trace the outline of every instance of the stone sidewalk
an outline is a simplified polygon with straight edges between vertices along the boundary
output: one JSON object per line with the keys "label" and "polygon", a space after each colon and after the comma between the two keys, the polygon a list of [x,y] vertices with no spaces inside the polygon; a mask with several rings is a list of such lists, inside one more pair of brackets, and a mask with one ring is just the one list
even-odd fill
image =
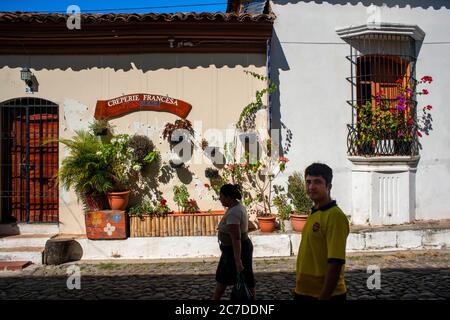
{"label": "stone sidewalk", "polygon": [[[214,275],[218,259],[170,261],[128,261],[78,262],[55,266],[39,266],[33,265],[21,271],[12,272],[8,271],[0,272],[0,299],[192,299],[201,300],[210,298],[214,288]],[[349,300],[363,299],[450,299],[450,250],[430,250],[428,251],[407,251],[392,253],[378,253],[350,254],[347,259],[346,274]],[[276,259],[255,259],[254,268],[257,285],[257,299],[291,300],[290,290],[295,286],[295,257]],[[72,265],[80,266],[81,275],[81,289],[68,290],[66,282],[68,278],[67,268]],[[371,265],[379,266],[381,273],[381,289],[367,289],[367,278],[373,274],[367,272],[367,267]]]}

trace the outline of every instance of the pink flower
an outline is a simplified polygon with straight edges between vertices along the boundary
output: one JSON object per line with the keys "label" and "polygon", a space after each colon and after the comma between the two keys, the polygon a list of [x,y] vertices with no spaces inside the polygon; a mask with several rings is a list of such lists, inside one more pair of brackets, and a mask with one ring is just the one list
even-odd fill
{"label": "pink flower", "polygon": [[422,92],[422,94],[426,95],[430,92],[426,89],[423,89]]}
{"label": "pink flower", "polygon": [[279,162],[286,163],[290,160],[289,159],[285,157],[280,157],[279,160]]}
{"label": "pink flower", "polygon": [[421,78],[421,81],[427,83],[431,83],[433,80],[431,76],[425,76]]}
{"label": "pink flower", "polygon": [[431,105],[427,105],[425,108],[428,110],[432,110],[432,106]]}
{"label": "pink flower", "polygon": [[400,111],[404,111],[406,108],[407,107],[403,104],[404,105],[399,104],[397,107],[398,110]]}

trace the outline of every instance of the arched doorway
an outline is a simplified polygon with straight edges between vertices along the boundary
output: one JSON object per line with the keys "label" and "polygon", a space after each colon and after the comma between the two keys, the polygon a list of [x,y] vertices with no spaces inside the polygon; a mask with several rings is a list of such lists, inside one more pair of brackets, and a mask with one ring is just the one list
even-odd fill
{"label": "arched doorway", "polygon": [[0,141],[1,165],[1,184],[0,188],[1,194],[1,223],[10,222],[33,223],[58,223],[58,190],[55,180],[58,168],[58,142],[47,142],[59,138],[58,104],[39,98],[16,98],[0,103],[1,120],[0,125],[1,137]]}

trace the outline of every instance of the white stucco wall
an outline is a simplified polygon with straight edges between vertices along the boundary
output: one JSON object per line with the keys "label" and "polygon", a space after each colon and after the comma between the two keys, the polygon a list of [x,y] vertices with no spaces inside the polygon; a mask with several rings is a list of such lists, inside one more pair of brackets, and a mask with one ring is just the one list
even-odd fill
{"label": "white stucco wall", "polygon": [[332,195],[348,215],[351,211],[351,164],[347,157],[347,148],[346,144],[347,132],[346,124],[351,122],[351,110],[345,101],[350,98],[350,84],[344,79],[350,75],[350,63],[346,58],[351,48],[336,34],[335,29],[339,27],[361,25],[366,23],[376,15],[380,22],[416,24],[427,34],[418,55],[417,66],[417,78],[427,74],[433,77],[434,82],[428,86],[431,95],[419,97],[419,107],[429,104],[433,106],[433,130],[430,135],[421,139],[422,146],[416,179],[416,219],[441,219],[450,217],[450,116],[447,106],[447,95],[450,84],[450,2],[442,1],[402,1],[401,7],[390,4],[379,7],[368,7],[375,1],[346,1],[332,0],[320,1],[274,0],[270,2],[277,17],[275,22],[271,56],[271,72],[272,78],[279,81],[280,93],[279,101],[281,120],[293,133],[291,152],[286,155],[290,159],[287,174],[294,170],[304,170],[313,160],[329,164],[334,169],[334,178]]}
{"label": "white stucco wall", "polygon": [[[200,132],[211,128],[224,129],[233,127],[241,111],[254,97],[255,91],[263,87],[264,83],[242,72],[246,69],[266,76],[266,58],[264,54],[135,54],[137,55],[59,56],[0,56],[0,102],[19,97],[39,97],[53,102],[59,105],[60,119],[60,138],[71,138],[75,130],[86,129],[93,118],[97,100],[106,100],[133,93],[148,93],[162,95],[186,101],[192,105],[192,109],[187,118],[193,122],[195,130],[196,121],[201,122]],[[161,112],[140,111],[128,114],[110,121],[116,126],[115,133],[141,134],[149,136],[163,156],[169,151],[169,144],[161,138],[164,125],[177,119],[177,115]],[[212,166],[211,162],[204,162],[197,164],[191,163],[188,170],[194,174],[190,179],[189,174],[177,175],[176,171],[168,184],[160,183],[159,189],[167,200],[170,207],[174,210],[172,188],[174,184],[187,183],[192,198],[196,199],[201,210],[223,209],[218,201],[214,201],[204,185],[208,180],[204,174],[204,168]],[[60,189],[60,233],[85,234],[84,218],[82,209],[74,192]],[[25,93],[25,83],[19,79],[21,67],[29,67],[39,83],[39,90],[32,94]],[[61,144],[59,160],[61,162],[67,152]],[[208,139],[212,146],[224,147],[217,144]]]}

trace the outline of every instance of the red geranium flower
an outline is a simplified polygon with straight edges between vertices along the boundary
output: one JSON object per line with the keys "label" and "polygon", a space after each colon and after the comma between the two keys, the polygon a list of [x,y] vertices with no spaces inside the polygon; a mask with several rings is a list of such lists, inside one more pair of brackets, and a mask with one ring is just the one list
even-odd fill
{"label": "red geranium flower", "polygon": [[432,106],[431,105],[427,105],[425,108],[428,110],[432,110]]}
{"label": "red geranium flower", "polygon": [[280,156],[279,161],[283,163],[287,163],[289,160],[289,159],[285,157],[281,157]]}
{"label": "red geranium flower", "polygon": [[429,82],[427,83],[431,83],[433,80],[431,76],[425,76],[421,78],[421,82],[422,81],[426,83]]}
{"label": "red geranium flower", "polygon": [[167,202],[168,201],[163,198],[161,198],[160,201],[160,205],[165,206]]}
{"label": "red geranium flower", "polygon": [[426,89],[423,89],[422,92],[422,94],[426,95],[430,92]]}
{"label": "red geranium flower", "polygon": [[210,187],[211,186],[207,183],[205,183],[204,186],[209,189]]}

